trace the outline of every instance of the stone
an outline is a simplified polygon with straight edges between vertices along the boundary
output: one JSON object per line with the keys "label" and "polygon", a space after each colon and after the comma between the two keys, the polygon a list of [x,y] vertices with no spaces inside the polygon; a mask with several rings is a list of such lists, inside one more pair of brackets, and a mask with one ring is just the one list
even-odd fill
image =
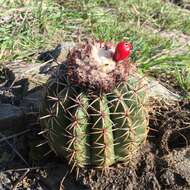
{"label": "stone", "polygon": [[148,93],[149,97],[155,98],[158,99],[163,99],[167,101],[176,101],[181,99],[181,96],[177,94],[172,92],[165,87],[153,78],[149,78],[147,77],[146,79],[148,83]]}
{"label": "stone", "polygon": [[24,112],[25,113],[35,112],[39,112],[39,107],[43,100],[44,88],[41,89],[36,91],[28,94],[27,96],[23,97],[22,101],[21,102],[20,106]]}
{"label": "stone", "polygon": [[0,131],[5,130],[12,128],[15,129],[21,127],[23,123],[23,118],[24,114],[22,110],[20,108],[10,104],[2,104],[4,103],[0,104]]}

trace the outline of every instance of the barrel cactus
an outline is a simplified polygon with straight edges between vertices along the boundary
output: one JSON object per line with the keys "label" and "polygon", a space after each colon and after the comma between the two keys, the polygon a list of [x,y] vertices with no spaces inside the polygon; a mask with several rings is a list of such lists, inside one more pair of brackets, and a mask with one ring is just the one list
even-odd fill
{"label": "barrel cactus", "polygon": [[107,44],[91,41],[87,41],[76,45],[69,52],[66,61],[59,66],[56,72],[49,81],[47,85],[45,97],[41,107],[40,116],[41,114],[41,125],[51,148],[59,157],[67,159],[70,165],[79,167],[90,166],[100,168],[105,168],[117,162],[127,163],[132,160],[134,155],[142,143],[146,140],[148,129],[148,118],[147,97],[146,91],[144,85],[143,79],[138,76],[133,74],[132,68],[127,60],[128,55],[121,60],[117,61],[113,59],[114,55],[115,47]]}

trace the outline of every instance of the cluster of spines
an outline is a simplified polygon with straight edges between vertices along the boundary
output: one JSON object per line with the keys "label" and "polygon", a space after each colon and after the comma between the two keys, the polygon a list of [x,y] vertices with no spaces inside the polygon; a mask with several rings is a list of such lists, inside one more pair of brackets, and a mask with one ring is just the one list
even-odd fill
{"label": "cluster of spines", "polygon": [[115,161],[114,145],[113,132],[113,128],[112,130],[113,123],[110,118],[110,111],[108,105],[108,100],[107,100],[105,95],[99,95],[92,101],[90,105],[91,113],[91,118],[92,124],[90,130],[91,128],[91,134],[92,140],[91,138],[92,149],[91,147],[92,154],[91,161],[93,165],[99,166],[101,166],[99,167],[112,165]]}

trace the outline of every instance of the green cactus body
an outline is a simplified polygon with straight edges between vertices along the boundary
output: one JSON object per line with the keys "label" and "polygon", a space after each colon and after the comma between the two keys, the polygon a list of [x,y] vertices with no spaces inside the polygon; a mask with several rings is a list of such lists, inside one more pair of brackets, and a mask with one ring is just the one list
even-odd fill
{"label": "green cactus body", "polygon": [[[120,162],[126,163],[130,161],[142,142],[144,142],[146,138],[148,130],[148,113],[147,106],[144,104],[147,102],[146,93],[143,87],[142,79],[129,74],[126,81],[122,81],[117,84],[114,84],[114,88],[108,90],[96,90],[92,89],[88,86],[83,86],[84,80],[81,84],[71,83],[69,79],[65,80],[60,74],[58,78],[52,80],[48,83],[45,97],[41,111],[41,124],[44,131],[47,131],[46,137],[52,150],[59,156],[68,160],[71,165],[80,167],[89,166],[94,166],[100,168],[105,168],[115,163]],[[109,83],[104,84],[106,89]],[[59,70],[64,70],[60,66]],[[68,75],[63,71],[64,75]],[[104,71],[107,69],[103,67]]]}
{"label": "green cactus body", "polygon": [[115,124],[113,128],[114,129],[113,136],[114,134],[115,144],[115,148],[116,160],[119,161],[124,161],[129,160],[132,154],[131,155],[132,151],[134,153],[138,148],[140,143],[146,138],[147,132],[147,113],[143,106],[142,101],[139,100],[139,97],[138,92],[134,92],[133,90],[130,90],[129,86],[125,84],[120,84],[112,93],[109,97],[111,109],[111,118],[114,124]]}
{"label": "green cactus body", "polygon": [[91,159],[92,165],[101,166],[107,166],[112,165],[115,161],[114,145],[113,132],[112,126],[113,126],[112,122],[110,118],[110,111],[108,105],[108,101],[106,97],[106,95],[101,95],[95,99],[91,104],[91,111],[92,109],[91,116],[91,123],[92,121],[91,130],[91,142],[92,146],[91,151],[92,155]]}

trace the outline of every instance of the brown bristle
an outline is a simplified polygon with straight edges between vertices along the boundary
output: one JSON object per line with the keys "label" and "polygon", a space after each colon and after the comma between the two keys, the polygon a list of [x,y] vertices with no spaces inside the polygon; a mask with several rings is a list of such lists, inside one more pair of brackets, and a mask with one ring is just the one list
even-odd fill
{"label": "brown bristle", "polygon": [[84,43],[79,44],[68,53],[66,64],[67,72],[66,72],[69,79],[72,83],[90,90],[108,92],[112,90],[116,85],[122,81],[126,81],[130,68],[128,64],[124,63],[118,63],[114,62],[112,58],[114,50],[110,48],[105,44],[94,42],[92,43],[88,41]]}

